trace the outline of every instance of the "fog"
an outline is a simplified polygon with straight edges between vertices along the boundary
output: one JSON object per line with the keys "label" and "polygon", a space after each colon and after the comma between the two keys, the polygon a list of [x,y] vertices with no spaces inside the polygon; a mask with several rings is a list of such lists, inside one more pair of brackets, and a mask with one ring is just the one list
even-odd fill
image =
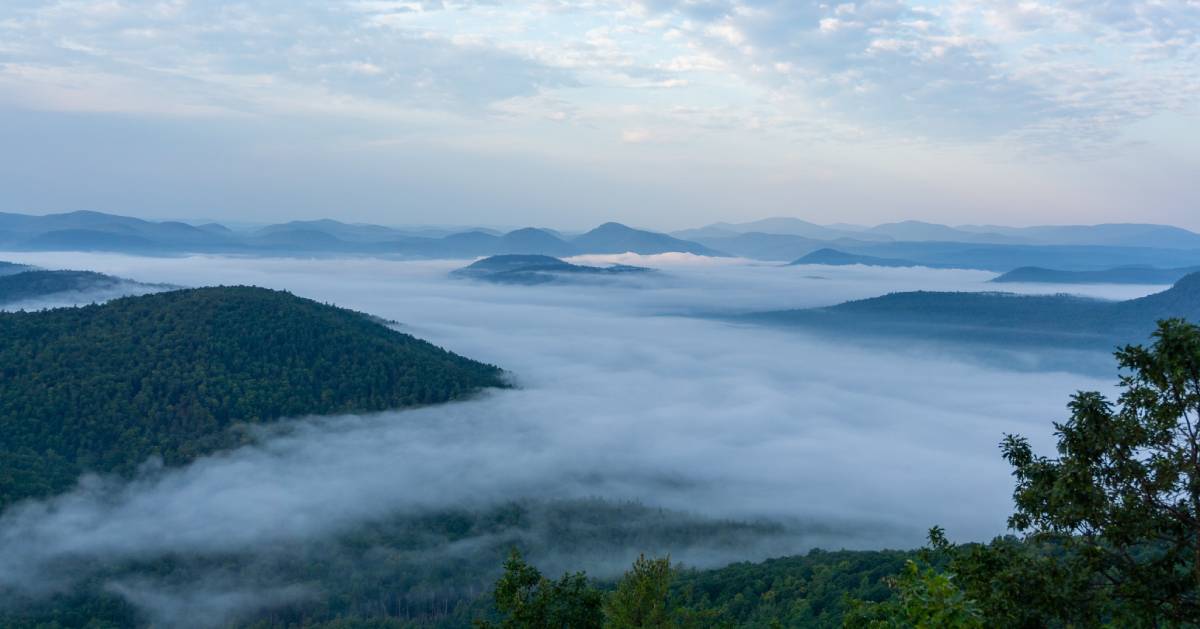
{"label": "fog", "polygon": [[[462,263],[388,261],[372,259],[150,258],[110,255],[8,253],[2,259],[48,267],[96,270],[144,282],[185,285],[252,284],[282,289],[401,322],[400,329],[459,353],[506,368],[518,388],[489,392],[466,402],[377,415],[298,419],[262,430],[259,444],[202,459],[183,469],[148,468],[132,482],[90,477],[66,496],[17,506],[0,516],[0,586],[36,596],[83,576],[60,569],[65,560],[128,561],[182,553],[247,552],[274,544],[316,541],[379,518],[449,508],[485,508],[513,498],[634,500],[703,517],[778,521],[794,532],[747,551],[749,559],[812,548],[874,548],[919,546],[927,527],[941,524],[956,540],[983,540],[1004,532],[1013,482],[996,446],[1005,433],[1022,433],[1047,450],[1052,421],[1064,419],[1069,394],[1080,389],[1113,390],[1115,377],[1003,369],[928,347],[866,347],[784,330],[735,325],[701,315],[826,305],[898,290],[993,290],[991,272],[849,267],[792,267],[671,255],[590,257],[579,262],[616,261],[655,267],[658,273],[587,285],[498,286],[445,276]],[[108,586],[159,618],[227,600],[226,611],[248,604],[236,586],[187,588],[187,594],[163,584],[118,582]],[[1124,300],[1162,289],[1150,286],[1085,286],[1071,292]],[[705,565],[731,559],[694,546],[676,560]],[[301,584],[281,584],[270,590],[283,601],[302,594]],[[1063,287],[1004,285],[1005,291],[1058,292]]]}

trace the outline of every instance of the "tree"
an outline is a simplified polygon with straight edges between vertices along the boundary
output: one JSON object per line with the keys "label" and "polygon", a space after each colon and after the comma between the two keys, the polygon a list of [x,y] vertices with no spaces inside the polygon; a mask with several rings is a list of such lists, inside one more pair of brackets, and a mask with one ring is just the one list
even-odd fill
{"label": "tree", "polygon": [[1123,391],[1116,407],[1099,392],[1080,392],[1072,398],[1070,420],[1056,426],[1058,459],[1035,456],[1027,439],[1010,435],[1001,443],[1004,456],[1012,464],[1017,483],[1014,493],[1015,511],[1008,524],[1034,542],[1060,546],[1062,551],[1054,562],[1076,574],[1081,597],[1104,607],[1106,615],[1131,617],[1147,622],[1194,622],[1200,618],[1200,328],[1176,319],[1160,322],[1151,347],[1129,346],[1117,352],[1118,363],[1127,373],[1120,378]]}
{"label": "tree", "polygon": [[1055,424],[1058,457],[1037,456],[1026,438],[1008,434],[1000,446],[1015,475],[1014,512],[1007,524],[1024,537],[1003,536],[987,544],[950,545],[937,527],[930,532],[931,548],[922,552],[922,560],[946,567],[944,573],[912,564],[893,582],[898,596],[879,605],[858,604],[847,626],[921,627],[920,620],[962,609],[964,603],[991,627],[1134,627],[1197,626],[1200,622],[1200,328],[1177,319],[1160,322],[1150,347],[1128,346],[1115,353],[1123,373],[1120,382],[1123,391],[1115,404],[1097,392],[1079,392],[1071,398],[1069,420]]}
{"label": "tree", "polygon": [[844,620],[844,626],[850,628],[864,627],[872,629],[981,629],[985,626],[980,608],[954,582],[950,575],[938,571],[927,565],[922,567],[910,559],[901,574],[888,580],[895,593],[895,597],[880,603],[855,602]]}
{"label": "tree", "polygon": [[[557,581],[548,580],[534,567],[526,563],[519,552],[514,548],[505,564],[504,574],[497,582],[493,594],[496,610],[504,617],[498,626],[503,629],[598,629],[602,627],[604,594],[590,585],[584,573],[565,574]],[[490,622],[477,622],[478,627],[494,627]]]}
{"label": "tree", "polygon": [[670,606],[670,588],[675,572],[670,563],[669,557],[648,559],[642,554],[620,581],[604,607],[606,618],[605,629],[661,628],[674,627]]}

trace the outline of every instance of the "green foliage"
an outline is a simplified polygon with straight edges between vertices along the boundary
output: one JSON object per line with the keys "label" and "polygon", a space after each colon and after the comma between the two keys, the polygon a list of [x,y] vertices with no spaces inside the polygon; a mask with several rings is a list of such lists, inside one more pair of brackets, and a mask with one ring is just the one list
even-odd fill
{"label": "green foliage", "polygon": [[1063,552],[1050,558],[1070,574],[1085,574],[1079,594],[1101,605],[1100,613],[1109,617],[1127,615],[1148,621],[1179,622],[1200,619],[1200,340],[1200,329],[1177,319],[1160,322],[1152,347],[1130,346],[1116,353],[1120,366],[1128,372],[1120,379],[1123,390],[1116,407],[1098,392],[1079,392],[1070,403],[1071,419],[1057,425],[1058,459],[1036,456],[1026,439],[1009,435],[1002,445],[1005,458],[1012,464],[1017,482],[1014,497],[1016,509],[1008,524],[1016,530],[1028,533],[1035,542],[1060,544]]}
{"label": "green foliage", "polygon": [[493,596],[496,609],[503,617],[497,626],[483,620],[477,626],[486,627],[498,626],[503,629],[598,629],[602,628],[604,596],[601,591],[592,586],[582,572],[563,575],[558,581],[549,581],[535,568],[526,563],[519,552],[514,549],[505,563],[505,570],[495,587]]}
{"label": "green foliage", "polygon": [[[717,627],[843,627],[843,614],[852,609],[887,610],[874,604],[894,596],[884,578],[899,569],[913,554],[890,552],[813,552],[806,556],[772,560],[757,564],[744,563],[717,570],[682,571],[672,567],[668,558],[651,559],[642,555],[605,596],[602,610],[586,609],[607,629]],[[525,618],[542,619],[541,607],[552,607],[541,598],[559,596],[560,605],[581,599],[571,590],[547,588],[547,581],[526,563],[509,558],[505,575],[496,585],[496,608],[509,622],[518,617],[514,610],[525,610]],[[912,580],[898,579],[907,605],[917,615],[922,604],[930,621],[961,621],[960,627],[980,627],[971,621],[978,613],[949,580],[930,571]],[[506,625],[513,627],[544,627],[536,623]],[[585,583],[581,573],[562,577],[582,579],[574,585]],[[849,602],[850,594],[870,602]],[[944,602],[954,605],[948,610],[937,607]]]}
{"label": "green foliage", "polygon": [[249,438],[236,427],[294,416],[372,411],[449,401],[489,386],[503,386],[500,369],[471,361],[379,324],[361,314],[296,297],[285,292],[247,287],[217,287],[176,291],[115,300],[106,304],[35,312],[0,313],[0,509],[22,498],[46,496],[69,488],[83,471],[131,473],[150,457],[158,456],[168,465],[177,465],[218,449],[240,444]]}
{"label": "green foliage", "polygon": [[669,599],[670,587],[674,574],[669,557],[648,559],[642,554],[634,563],[631,570],[619,581],[614,592],[609,597],[604,608],[606,629],[663,628],[673,626]]}
{"label": "green foliage", "polygon": [[[1080,392],[1071,399],[1069,420],[1056,424],[1058,457],[1036,456],[1026,438],[1008,435],[1000,445],[1016,476],[1015,511],[1008,524],[1025,538],[1001,537],[988,544],[949,545],[938,528],[932,532],[930,555],[940,556],[948,571],[944,575],[921,571],[923,580],[952,576],[965,599],[927,599],[948,612],[956,600],[969,600],[992,627],[1134,627],[1197,626],[1200,622],[1200,328],[1176,319],[1159,322],[1152,347],[1130,346],[1117,352],[1123,392],[1115,405],[1098,392]],[[889,603],[894,613],[906,598],[902,590],[897,603]],[[913,620],[901,612],[887,617]]]}
{"label": "green foliage", "polygon": [[875,602],[886,600],[893,595],[885,580],[888,576],[896,574],[914,554],[900,551],[830,551],[813,550],[806,555],[774,559],[758,563],[739,563],[715,570],[683,571],[676,580],[673,589],[688,610],[716,610],[721,623],[739,627],[769,628],[774,626],[834,628],[841,627],[851,599]]}
{"label": "green foliage", "polygon": [[915,562],[909,559],[902,574],[889,580],[897,594],[895,598],[882,603],[858,603],[845,618],[845,627],[867,627],[873,629],[913,628],[920,629],[981,629],[985,626],[982,615],[976,603],[968,598],[964,592],[956,586],[951,577],[928,566],[922,568]]}

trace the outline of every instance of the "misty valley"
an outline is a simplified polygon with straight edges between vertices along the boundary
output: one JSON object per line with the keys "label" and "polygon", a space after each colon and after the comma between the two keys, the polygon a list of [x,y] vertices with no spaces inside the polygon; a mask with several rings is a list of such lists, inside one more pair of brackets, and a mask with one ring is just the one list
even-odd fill
{"label": "misty valley", "polygon": [[[728,254],[669,235],[611,226],[576,236],[522,228],[498,237],[520,247],[443,253],[287,250],[274,227],[238,234],[204,226],[227,241],[276,243],[264,251],[156,250],[93,238],[87,252],[63,246],[20,247],[0,255],[0,625],[16,627],[593,627],[1088,626],[1151,617],[1188,627],[1198,604],[1187,572],[1166,537],[1132,538],[1138,559],[1130,566],[1095,562],[1094,530],[1019,519],[1063,497],[1054,465],[1081,465],[1063,435],[1105,425],[1092,451],[1119,434],[1143,435],[1107,399],[1134,408],[1176,385],[1190,397],[1200,333],[1183,321],[1200,321],[1200,274],[1177,263],[1200,258],[1197,249],[1103,245],[1146,264],[1118,267],[1073,244],[975,243],[865,239],[900,250],[978,255],[975,264],[851,253],[842,232],[792,261]],[[86,214],[45,218],[52,223],[86,218],[90,229],[126,233],[130,219]],[[386,228],[324,221],[311,226],[346,239]],[[1056,267],[1032,267],[1031,253],[1061,252]],[[734,226],[695,231],[715,248]],[[1174,416],[1192,417],[1196,399],[1173,400]],[[1155,576],[1153,601],[1129,584]],[[923,613],[960,623],[902,624]],[[190,231],[142,221],[145,233]]]}
{"label": "misty valley", "polygon": [[0,629],[1200,629],[1200,0],[0,0]]}

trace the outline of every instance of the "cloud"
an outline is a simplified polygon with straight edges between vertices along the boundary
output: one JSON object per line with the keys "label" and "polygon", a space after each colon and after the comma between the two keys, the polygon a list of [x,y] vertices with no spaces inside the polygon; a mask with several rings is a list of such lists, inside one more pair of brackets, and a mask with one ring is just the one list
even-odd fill
{"label": "cloud", "polygon": [[[141,1],[135,0],[119,3],[62,2],[1,10],[0,31],[19,45],[0,68],[0,74],[13,84],[9,98],[21,100],[20,88],[42,88],[42,100],[24,104],[59,109],[111,111],[119,101],[127,112],[175,114],[181,109],[234,113],[294,113],[305,110],[300,94],[288,99],[288,92],[324,92],[329,99],[357,100],[402,110],[406,107],[477,111],[493,102],[537,93],[541,88],[572,83],[568,73],[500,49],[486,39],[457,37],[390,18],[399,14],[366,4],[268,2],[251,5]],[[57,85],[77,90],[63,93],[47,90],[48,81],[16,70],[33,67],[58,75]],[[105,97],[109,92],[125,94],[123,99]],[[170,98],[164,103],[145,94]]]}
{"label": "cloud", "polygon": [[[1200,13],[1193,2],[1009,2],[970,0],[931,5],[885,0],[850,3],[782,2],[765,0],[721,3],[697,16],[689,2],[643,2],[652,14],[668,16],[667,24],[701,50],[716,55],[734,71],[798,101],[823,103],[828,118],[872,125],[875,135],[920,135],[936,141],[971,142],[1004,141],[1056,152],[1088,152],[1112,144],[1130,124],[1158,113],[1185,109],[1197,102],[1196,80],[1174,80],[1181,66],[1114,62],[1099,54],[1086,54],[1086,67],[1036,63],[1023,51],[1055,45],[1105,44],[1146,62],[1153,56],[1195,59]],[[764,69],[783,67],[787,72],[769,72]],[[1104,97],[1115,88],[1121,97]],[[1140,99],[1127,97],[1140,90]]]}
{"label": "cloud", "polygon": [[[571,222],[654,214],[660,228],[684,227],[680,220],[720,220],[732,210],[747,218],[802,210],[863,223],[915,218],[952,222],[1032,221],[1053,213],[1056,221],[1131,220],[1128,207],[1144,208],[1138,220],[1191,221],[1192,120],[1198,102],[1196,5],[1185,0],[1116,2],[960,0],[932,3],[873,0],[865,2],[700,1],[342,2],[19,2],[0,6],[0,127],[27,127],[27,119],[49,119],[49,130],[13,148],[5,187],[10,211],[104,208],[170,217],[195,213],[241,219],[247,210],[289,217],[344,212],[354,220],[382,221],[394,211],[494,224],[497,211],[518,210],[532,223],[569,213]],[[38,182],[42,172],[91,185],[64,187]],[[151,139],[149,150],[136,150],[110,136]],[[849,173],[833,183],[805,174],[829,171]],[[219,157],[208,159],[216,135],[223,136]],[[655,137],[653,151],[640,141],[640,129]],[[1010,182],[997,195],[994,177]],[[441,160],[451,166],[422,173]],[[180,145],[178,135],[202,136]]]}
{"label": "cloud", "polygon": [[[493,392],[472,401],[397,413],[298,420],[263,430],[260,444],[204,458],[182,469],[148,468],[133,481],[90,477],[69,494],[12,508],[0,516],[0,587],[36,594],[38,587],[61,587],[84,574],[64,570],[78,561],[100,566],[179,555],[219,556],[290,544],[312,544],[380,518],[458,508],[484,508],[519,498],[637,500],[710,518],[767,519],[822,525],[827,532],[819,541],[800,535],[748,553],[799,551],[814,543],[835,547],[913,546],[929,524],[944,524],[957,539],[983,539],[1001,532],[1010,506],[1011,478],[995,447],[1004,432],[1028,433],[1039,443],[1049,442],[1050,421],[1062,417],[1069,392],[1082,388],[1110,389],[1110,381],[1063,373],[1035,373],[992,368],[926,347],[869,347],[679,315],[832,303],[901,288],[982,289],[991,273],[911,269],[801,268],[666,256],[613,259],[659,266],[659,277],[627,285],[502,287],[446,278],[454,263],[199,257],[148,259],[113,255],[3,254],[19,261],[92,268],[140,280],[182,284],[251,283],[279,288],[401,321],[404,330],[466,355],[504,366],[521,385],[517,390]],[[237,610],[243,592],[218,580],[193,591],[173,583],[115,583],[112,590],[165,619],[215,598]],[[699,564],[719,556],[700,545],[675,558]]]}

